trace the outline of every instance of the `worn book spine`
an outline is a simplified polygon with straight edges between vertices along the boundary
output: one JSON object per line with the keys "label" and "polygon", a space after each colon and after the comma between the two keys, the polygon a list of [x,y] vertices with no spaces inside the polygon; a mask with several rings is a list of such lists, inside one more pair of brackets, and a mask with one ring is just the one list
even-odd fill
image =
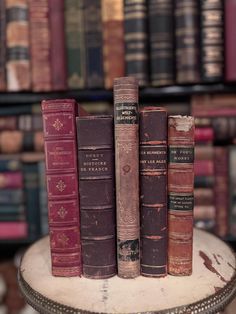
{"label": "worn book spine", "polygon": [[193,233],[193,216],[194,198],[193,194],[194,184],[194,118],[190,116],[169,116],[168,121],[168,205],[168,226],[169,230],[168,243],[168,273],[174,275],[190,275],[192,272],[192,255]]}
{"label": "worn book spine", "polygon": [[224,15],[223,6],[223,0],[200,0],[200,20],[201,40],[200,44],[201,56],[201,79],[205,82],[211,82],[222,81],[224,77],[224,26],[223,13]]}
{"label": "worn book spine", "polygon": [[235,58],[236,52],[236,43],[235,39],[236,33],[236,18],[235,20],[236,12],[236,0],[228,0],[224,2],[225,4],[224,10],[225,16],[224,20],[225,32],[225,79],[228,81],[236,81],[236,62]]}
{"label": "worn book spine", "polygon": [[49,25],[49,2],[46,0],[29,0],[29,9],[30,31],[30,41],[31,61],[32,83],[32,87],[33,91],[51,91],[51,77],[50,54],[50,41],[51,41]]}
{"label": "worn book spine", "polygon": [[3,1],[0,1],[0,91],[5,91],[6,89],[6,74],[5,70],[6,58],[6,15],[5,0],[1,0]]}
{"label": "worn book spine", "polygon": [[195,0],[185,0],[179,1],[175,0],[175,23],[176,45],[176,77],[177,83],[195,83],[199,82],[200,78],[199,63],[199,23],[198,19],[199,17],[198,2]]}
{"label": "worn book spine", "polygon": [[104,87],[103,61],[103,51],[102,28],[101,3],[101,0],[83,0],[83,9],[84,25],[85,47],[86,76],[86,87],[91,88],[100,88]]}
{"label": "worn book spine", "polygon": [[7,22],[6,27],[6,58],[7,88],[8,91],[14,91],[29,90],[31,86],[30,60],[29,45],[29,19],[28,4],[27,0],[6,0],[6,18]]}
{"label": "worn book spine", "polygon": [[86,117],[77,117],[77,124],[78,148],[79,172],[79,187],[80,201],[81,223],[81,236],[83,269],[83,276],[95,279],[108,278],[113,276],[117,273],[116,260],[116,235],[115,212],[115,189],[114,166],[114,137],[113,133],[114,129],[114,121],[112,116],[90,116]]}
{"label": "worn book spine", "polygon": [[156,86],[162,86],[174,84],[175,78],[174,63],[175,65],[174,44],[174,4],[173,0],[168,0],[164,1],[160,0],[151,0],[147,2],[148,6],[149,35],[150,53],[150,65],[151,85]]}
{"label": "worn book spine", "polygon": [[113,87],[113,80],[117,77],[121,77],[125,75],[125,58],[124,35],[124,9],[123,0],[112,0],[114,1],[106,0],[102,0],[102,22],[103,44],[103,62],[104,72],[105,88],[110,89]]}
{"label": "worn book spine", "polygon": [[[125,278],[133,278],[139,276],[140,272],[140,240],[139,207],[139,142],[138,131],[139,127],[138,122],[138,83],[135,77],[123,77],[114,79],[114,112],[115,134],[115,156],[116,178],[116,201],[117,223],[117,245],[118,267],[118,276]],[[128,188],[129,193],[126,192]]]}
{"label": "worn book spine", "polygon": [[49,1],[49,12],[50,44],[51,42],[50,49],[50,54],[51,76],[51,86],[53,91],[66,90],[67,86],[67,76],[66,59],[65,32],[64,9],[64,0],[55,0],[53,1]]}
{"label": "worn book spine", "polygon": [[56,276],[74,276],[81,275],[81,254],[79,213],[78,184],[77,153],[77,142],[75,118],[77,114],[77,103],[73,100],[50,100],[42,102],[43,126],[44,130],[46,166],[46,182],[48,197],[49,225],[50,233],[50,241],[52,264],[52,274]]}
{"label": "worn book spine", "polygon": [[85,65],[84,61],[85,57],[84,40],[84,32],[82,8],[82,0],[65,0],[65,29],[66,35],[67,71],[67,82],[70,89],[84,88],[85,84]]}
{"label": "worn book spine", "polygon": [[147,23],[147,9],[146,0],[124,0],[124,9],[125,31],[125,51],[126,73],[127,76],[133,76],[137,78],[140,86],[144,86],[148,85],[149,76],[148,65],[149,61],[148,56],[148,46]]}
{"label": "worn book spine", "polygon": [[140,195],[141,217],[141,274],[145,276],[154,277],[162,277],[167,275],[167,239],[168,235],[167,230],[167,113],[164,108],[152,107],[144,107],[140,112]]}

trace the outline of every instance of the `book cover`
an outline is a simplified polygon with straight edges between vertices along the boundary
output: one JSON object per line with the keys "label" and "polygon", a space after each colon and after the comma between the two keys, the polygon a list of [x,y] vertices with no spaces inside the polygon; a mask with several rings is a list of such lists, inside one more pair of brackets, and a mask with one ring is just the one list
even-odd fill
{"label": "book cover", "polygon": [[6,59],[6,15],[5,0],[1,0],[3,1],[0,1],[0,91],[5,91],[6,89],[6,73],[5,69]]}
{"label": "book cover", "polygon": [[236,52],[236,43],[235,39],[236,33],[236,22],[235,18],[236,14],[236,1],[234,0],[226,0],[228,1],[224,1],[224,6],[225,12],[224,10],[225,18],[224,16],[225,38],[225,79],[228,81],[235,81],[236,79],[236,62],[235,58]]}

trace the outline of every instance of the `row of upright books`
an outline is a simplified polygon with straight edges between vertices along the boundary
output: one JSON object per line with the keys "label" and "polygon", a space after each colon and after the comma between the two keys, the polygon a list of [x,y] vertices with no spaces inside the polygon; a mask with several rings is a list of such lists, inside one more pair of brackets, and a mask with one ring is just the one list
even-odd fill
{"label": "row of upright books", "polygon": [[84,88],[112,88],[114,78],[126,75],[136,76],[142,86],[159,86],[179,84],[194,84],[202,82],[236,81],[236,62],[234,57],[236,53],[235,34],[235,26],[236,5],[235,0],[184,0],[180,1],[174,0],[132,0],[64,0],[1,0],[0,7],[0,91],[19,91],[23,90],[44,91],[49,91]]}

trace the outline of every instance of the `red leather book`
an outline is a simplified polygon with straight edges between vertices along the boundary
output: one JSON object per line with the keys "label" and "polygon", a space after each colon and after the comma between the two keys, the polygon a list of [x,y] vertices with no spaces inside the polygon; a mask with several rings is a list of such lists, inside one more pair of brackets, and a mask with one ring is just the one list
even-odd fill
{"label": "red leather book", "polygon": [[197,127],[199,128],[195,128],[195,141],[198,142],[204,142],[213,141],[214,139],[214,131],[212,127]]}
{"label": "red leather book", "polygon": [[77,157],[77,147],[75,118],[77,114],[77,103],[73,100],[65,100],[50,100],[42,102],[43,126],[45,143],[46,179],[48,198],[49,223],[52,267],[52,274],[56,276],[81,276],[81,249],[80,238],[79,215],[78,180]]}
{"label": "red leather book", "polygon": [[115,189],[114,166],[114,137],[113,133],[114,127],[113,116],[90,116],[86,117],[77,117],[79,173],[79,187],[80,201],[81,223],[81,236],[83,269],[83,276],[95,279],[108,278],[113,276],[117,273],[116,262],[116,235],[115,212]]}
{"label": "red leather book", "polygon": [[53,1],[49,1],[49,10],[50,32],[50,39],[51,45],[50,49],[51,57],[50,61],[51,63],[51,70],[52,90],[56,91],[62,90],[66,90],[67,86],[67,80],[66,57],[65,32],[64,9],[64,0],[55,0]]}
{"label": "red leather book", "polygon": [[192,272],[192,252],[193,230],[193,211],[194,199],[193,195],[194,181],[194,171],[193,167],[194,157],[194,118],[190,116],[169,116],[168,121],[168,146],[169,150],[168,173],[168,207],[169,211],[168,218],[169,225],[168,250],[168,272],[173,275],[190,275]]}
{"label": "red leather book", "polygon": [[235,58],[236,52],[236,42],[235,38],[236,34],[236,18],[235,20],[236,13],[236,0],[229,0],[225,1],[225,79],[228,81],[235,81],[236,79],[236,62]]}
{"label": "red leather book", "polygon": [[141,217],[141,274],[145,276],[154,277],[161,277],[167,274],[167,190],[167,113],[164,108],[152,107],[144,107],[140,112],[140,195]]}
{"label": "red leather book", "polygon": [[132,278],[137,277],[140,273],[140,256],[139,252],[140,248],[139,244],[140,240],[139,207],[139,149],[138,126],[138,81],[133,77],[123,77],[114,79],[114,111],[115,133],[115,155],[116,177],[116,196],[117,218],[117,241],[118,269],[118,275],[123,278]]}

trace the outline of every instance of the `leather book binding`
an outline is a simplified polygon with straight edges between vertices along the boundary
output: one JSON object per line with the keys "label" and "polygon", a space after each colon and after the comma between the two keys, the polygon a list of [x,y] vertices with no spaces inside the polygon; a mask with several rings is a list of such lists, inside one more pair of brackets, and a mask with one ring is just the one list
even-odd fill
{"label": "leather book binding", "polygon": [[42,102],[43,125],[45,144],[46,183],[48,198],[49,223],[52,271],[53,276],[81,276],[81,250],[80,235],[79,212],[78,184],[77,149],[76,124],[75,118],[77,114],[77,103],[71,99],[51,100]]}
{"label": "leather book binding", "polygon": [[201,40],[200,44],[201,56],[201,79],[205,82],[211,82],[222,81],[224,77],[224,35],[223,4],[223,0],[200,0],[200,20]]}
{"label": "leather book binding", "polygon": [[0,48],[0,91],[5,91],[6,89],[6,74],[5,70],[6,58],[6,15],[5,0],[1,0],[3,1],[0,1]]}
{"label": "leather book binding", "polygon": [[102,22],[103,44],[103,64],[104,70],[105,88],[110,89],[113,87],[113,81],[115,77],[121,77],[125,75],[125,63],[124,30],[124,9],[123,0],[112,0],[114,1],[106,0],[102,0]]}
{"label": "leather book binding", "polygon": [[65,32],[64,9],[64,0],[55,0],[53,1],[48,1],[49,5],[50,37],[51,46],[50,49],[51,76],[52,91],[66,90],[67,86],[67,73],[66,62],[65,39]]}
{"label": "leather book binding", "polygon": [[175,79],[174,74],[174,65],[175,61],[174,48],[174,5],[173,0],[168,0],[164,1],[160,0],[150,0],[148,3],[149,31],[150,55],[150,65],[151,85],[156,86],[162,86],[169,85],[173,84]]}
{"label": "leather book binding", "polygon": [[144,107],[140,112],[140,195],[141,217],[141,274],[145,276],[154,277],[164,277],[167,273],[167,239],[168,235],[167,230],[167,113],[164,108],[152,107]]}
{"label": "leather book binding", "polygon": [[115,156],[116,178],[116,195],[117,229],[117,245],[118,267],[118,276],[125,278],[133,278],[139,276],[140,272],[140,237],[139,202],[139,143],[138,130],[139,126],[138,121],[138,82],[136,78],[132,77],[122,77],[114,79],[114,112],[115,134]]}
{"label": "leather book binding", "polygon": [[180,1],[175,1],[175,23],[176,45],[176,77],[177,83],[196,83],[200,81],[199,60],[199,13],[198,2],[195,0],[184,0]]}
{"label": "leather book binding", "polygon": [[81,224],[81,236],[83,269],[83,275],[88,278],[99,279],[112,277],[117,273],[116,258],[116,240],[115,217],[115,193],[114,170],[114,137],[113,133],[114,129],[114,121],[112,116],[97,116],[77,117],[78,148],[79,172],[79,188],[80,202]]}
{"label": "leather book binding", "polygon": [[124,0],[124,9],[125,31],[125,51],[126,73],[127,76],[133,76],[137,78],[140,86],[144,86],[148,85],[148,65],[149,61],[148,56],[148,47],[147,24],[147,9],[146,0]]}
{"label": "leather book binding", "polygon": [[172,275],[190,275],[192,272],[192,252],[193,230],[193,214],[194,198],[193,194],[194,184],[194,118],[190,116],[169,116],[168,121],[168,230],[168,272]]}
{"label": "leather book binding", "polygon": [[236,34],[236,18],[235,20],[236,12],[236,0],[228,0],[224,2],[225,4],[224,10],[225,18],[224,17],[225,25],[225,79],[228,81],[236,81],[236,62],[235,58],[236,52],[236,42],[235,38]]}

